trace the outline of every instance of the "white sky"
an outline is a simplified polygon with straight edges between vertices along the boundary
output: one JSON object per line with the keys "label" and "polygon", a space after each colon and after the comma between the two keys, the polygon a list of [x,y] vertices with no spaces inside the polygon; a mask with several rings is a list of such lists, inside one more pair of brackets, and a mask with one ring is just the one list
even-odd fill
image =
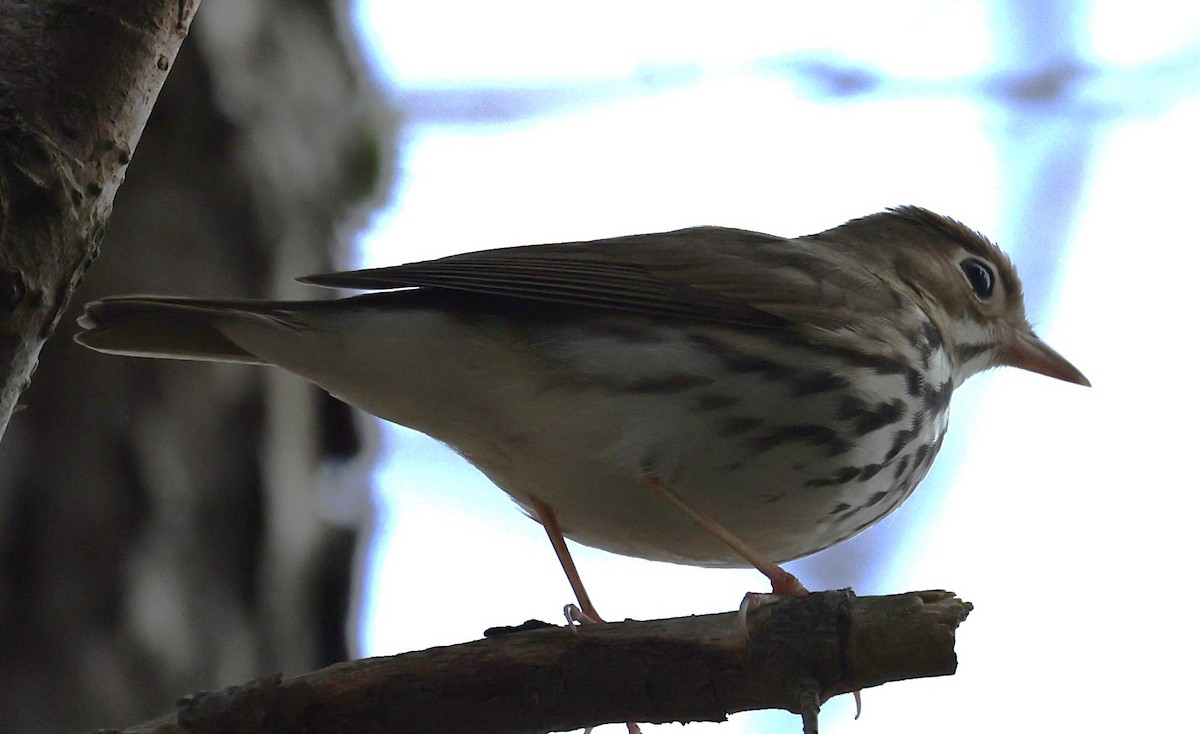
{"label": "white sky", "polygon": [[[403,3],[359,0],[364,34],[392,79],[402,112],[409,94],[490,88],[565,89],[574,97],[547,116],[501,115],[479,122],[441,116],[436,105],[415,110],[403,132],[399,186],[362,241],[362,266],[381,265],[476,249],[718,223],[798,236],[901,202],[922,204],[990,233],[1019,231],[1003,218],[1016,210],[1001,182],[1017,178],[996,139],[1006,124],[992,103],[963,94],[923,94],[920,83],[948,82],[1012,65],[992,43],[995,16],[989,3],[753,3],[733,4],[617,2],[594,6],[531,2]],[[956,394],[950,436],[934,474],[911,503],[883,524],[904,531],[873,594],[949,587],[978,606],[959,634],[960,671],[952,678],[892,684],[865,692],[864,718],[852,723],[849,701],[832,700],[821,715],[824,732],[1077,731],[1182,730],[1192,671],[1170,672],[1200,648],[1186,608],[1195,576],[1198,479],[1191,477],[1200,405],[1194,385],[1195,299],[1200,250],[1189,214],[1196,207],[1200,98],[1193,90],[1149,113],[1113,118],[1097,133],[1070,232],[1062,233],[1061,281],[1034,309],[1041,334],[1092,378],[1092,391],[1009,370],[976,378]],[[379,534],[369,554],[361,653],[384,654],[476,639],[485,627],[537,618],[555,622],[571,594],[542,530],[450,451],[401,429],[388,429],[389,459],[378,475]],[[612,618],[647,618],[733,609],[745,591],[765,587],[757,572],[703,570],[627,559],[575,546],[576,558],[597,607]],[[1081,52],[1098,62],[1136,64],[1198,48],[1200,4],[1098,2],[1081,22]],[[818,98],[785,72],[779,60],[813,55],[876,69],[899,82],[881,92],[846,100]],[[799,731],[799,722],[784,713],[737,715],[728,725],[688,725],[687,734]],[[1001,242],[1022,266],[1020,243]]]}

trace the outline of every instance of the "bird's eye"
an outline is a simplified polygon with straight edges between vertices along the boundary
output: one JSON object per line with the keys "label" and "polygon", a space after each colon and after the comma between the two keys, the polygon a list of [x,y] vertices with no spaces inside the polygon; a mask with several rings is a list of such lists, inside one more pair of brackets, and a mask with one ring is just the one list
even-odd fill
{"label": "bird's eye", "polygon": [[992,296],[995,283],[995,276],[990,266],[983,261],[975,258],[969,258],[961,261],[960,266],[967,278],[975,294],[982,299],[987,299]]}

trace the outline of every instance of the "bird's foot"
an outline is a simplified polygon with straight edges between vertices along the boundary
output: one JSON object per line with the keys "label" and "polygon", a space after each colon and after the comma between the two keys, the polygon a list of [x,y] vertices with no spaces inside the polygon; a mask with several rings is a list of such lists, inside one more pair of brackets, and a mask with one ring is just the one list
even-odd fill
{"label": "bird's foot", "polygon": [[563,614],[567,621],[567,626],[574,632],[578,626],[589,624],[603,624],[606,622],[601,618],[592,610],[591,614],[583,611],[580,607],[573,603],[569,603],[563,607]]}
{"label": "bird's foot", "polygon": [[743,598],[738,611],[738,620],[743,631],[748,635],[748,614],[754,610],[777,602],[785,598],[809,595],[809,591],[796,577],[779,566],[774,564],[767,564],[765,568],[760,569],[771,580],[772,589],[770,593],[748,592]]}
{"label": "bird's foot", "polygon": [[[754,610],[776,603],[788,597],[805,596],[810,593],[799,581],[795,576],[777,567],[780,574],[768,574],[772,582],[772,592],[768,593],[756,592],[748,592],[743,598],[738,610],[738,619],[740,627],[747,638],[749,637],[748,616]],[[861,716],[862,710],[861,690],[854,690],[853,695],[856,707],[855,721]]]}
{"label": "bird's foot", "polygon": [[[598,617],[593,609],[591,614],[586,613],[575,604],[566,604],[563,611],[567,621],[567,625],[573,632],[577,632],[578,627],[589,624],[606,624],[604,620]],[[627,734],[641,734],[640,728],[636,722],[626,722]],[[592,726],[583,730],[585,734],[591,734]]]}

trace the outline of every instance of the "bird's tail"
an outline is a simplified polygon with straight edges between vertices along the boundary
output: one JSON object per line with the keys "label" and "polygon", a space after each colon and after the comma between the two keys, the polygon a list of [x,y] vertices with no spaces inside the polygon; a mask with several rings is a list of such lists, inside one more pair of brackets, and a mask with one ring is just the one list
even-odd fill
{"label": "bird's tail", "polygon": [[288,304],[257,301],[209,300],[152,296],[123,296],[102,299],[88,304],[78,322],[82,329],[75,337],[76,342],[100,352],[131,356],[264,364],[264,360],[244,350],[226,336],[220,325],[249,319],[286,321],[286,311],[280,308]]}

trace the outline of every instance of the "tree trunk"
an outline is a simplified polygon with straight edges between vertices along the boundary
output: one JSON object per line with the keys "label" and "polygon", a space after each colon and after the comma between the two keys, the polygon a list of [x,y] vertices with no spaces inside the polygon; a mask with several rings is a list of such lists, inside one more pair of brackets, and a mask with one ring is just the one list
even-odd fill
{"label": "tree trunk", "polygon": [[[348,410],[292,377],[248,367],[138,361],[95,354],[70,343],[73,324],[66,323],[45,345],[39,369],[0,446],[0,716],[6,733],[76,731],[138,720],[167,709],[180,694],[280,671],[297,674],[343,658],[353,530],[333,527],[318,514],[319,460],[353,453],[357,443]],[[77,112],[104,104],[81,79],[54,87],[37,119],[76,121],[66,138],[89,143],[67,151],[82,161],[73,183],[43,159],[14,157],[30,134],[4,119],[4,221],[0,292],[29,331],[2,335],[9,354],[32,348],[63,311],[73,316],[85,299],[130,291],[232,296],[280,296],[282,279],[323,269],[349,210],[373,190],[388,164],[374,157],[392,135],[340,26],[343,3],[274,0],[207,0],[179,57],[152,58],[151,69],[173,66],[119,194],[100,257],[69,311],[70,285],[94,255],[112,197],[138,136],[105,129]],[[81,35],[88,48],[60,47],[67,35],[44,34],[36,56],[15,57],[14,6],[93,7],[101,3],[4,3],[0,15],[0,95],[11,95],[14,76],[28,65],[49,64],[67,77],[102,74],[114,53],[100,54],[132,27],[137,3],[117,2]],[[58,221],[81,197],[92,202],[87,223]],[[68,274],[56,290],[40,269],[45,259]],[[61,243],[27,236],[39,226],[62,230]],[[130,141],[111,152],[97,142],[124,136]],[[166,2],[172,13],[190,15],[189,2]]]}

